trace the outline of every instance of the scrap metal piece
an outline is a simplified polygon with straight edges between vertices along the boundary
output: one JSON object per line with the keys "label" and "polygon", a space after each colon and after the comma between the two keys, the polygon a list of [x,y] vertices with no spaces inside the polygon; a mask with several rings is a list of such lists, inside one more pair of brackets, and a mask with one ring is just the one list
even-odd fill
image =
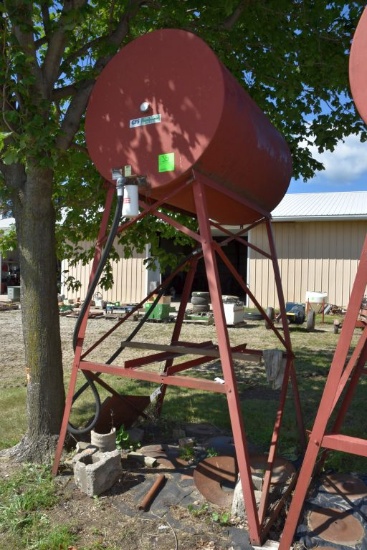
{"label": "scrap metal piece", "polygon": [[364,528],[358,519],[353,516],[353,510],[350,509],[346,510],[330,508],[319,508],[310,513],[308,519],[308,525],[313,534],[329,542],[341,544],[354,547],[357,543],[361,541],[364,535]]}
{"label": "scrap metal piece", "polygon": [[[197,468],[194,471],[194,480],[197,488],[208,501],[223,507],[228,507],[232,505],[233,493],[237,479],[237,464],[235,458],[231,456],[217,456],[207,458],[198,464]],[[271,484],[274,486],[287,485],[295,474],[295,469],[290,462],[282,458],[277,458],[274,463],[271,479]],[[258,478],[262,479],[267,468],[268,460],[266,455],[254,455],[250,457],[250,468],[253,482]]]}
{"label": "scrap metal piece", "polygon": [[228,456],[216,456],[214,457],[209,457],[199,463],[194,471],[194,481],[197,488],[204,497],[210,502],[224,508],[231,508],[233,497],[233,492],[237,479],[237,465],[234,457]]}
{"label": "scrap metal piece", "polygon": [[363,497],[367,496],[367,485],[359,478],[350,474],[329,474],[323,479],[322,484],[326,492],[339,495],[353,501]]}
{"label": "scrap metal piece", "polygon": [[164,474],[160,474],[155,481],[150,489],[142,500],[138,506],[139,510],[143,510],[146,511],[149,506],[166,479]]}
{"label": "scrap metal piece", "polygon": [[[292,463],[285,459],[279,457],[275,459],[271,479],[271,485],[284,485],[288,484],[293,477],[295,475],[296,471]],[[250,467],[252,475],[258,476],[263,475],[268,466],[268,459],[266,455],[254,455],[250,457]]]}
{"label": "scrap metal piece", "polygon": [[144,411],[150,404],[150,396],[126,395],[121,395],[115,394],[106,398],[101,407],[100,415],[94,428],[96,432],[103,433],[111,428],[111,420],[113,420],[113,425],[118,428],[123,425],[125,429],[130,428],[139,417],[144,415]]}

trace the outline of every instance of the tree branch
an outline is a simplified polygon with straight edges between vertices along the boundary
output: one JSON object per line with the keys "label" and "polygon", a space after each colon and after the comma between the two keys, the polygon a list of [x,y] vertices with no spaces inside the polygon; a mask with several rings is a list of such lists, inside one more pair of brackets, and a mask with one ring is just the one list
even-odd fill
{"label": "tree branch", "polygon": [[50,31],[51,26],[50,23],[50,16],[48,8],[48,4],[46,2],[41,4],[41,11],[43,23],[44,31],[45,31],[45,35],[48,35]]}
{"label": "tree branch", "polygon": [[72,10],[79,9],[87,4],[87,0],[65,0],[64,7],[56,28],[49,38],[48,42],[49,42],[44,63],[42,70],[48,95],[50,95],[55,82],[58,76],[61,60],[64,54],[66,41],[65,23],[67,22],[67,15]]}
{"label": "tree branch", "polygon": [[231,30],[237,22],[240,17],[245,9],[252,1],[253,0],[242,0],[235,9],[230,16],[228,16],[225,20],[222,25],[223,30]]}
{"label": "tree branch", "polygon": [[[80,87],[72,99],[61,126],[61,133],[57,139],[56,144],[60,149],[65,150],[70,146],[75,134],[79,127],[80,120],[84,113],[87,106],[88,100],[95,81],[93,80],[87,80]],[[109,44],[115,46],[116,51],[121,44],[128,33],[130,20],[137,12],[142,4],[146,4],[147,0],[130,0],[128,7],[119,22],[115,30],[109,35],[105,36],[103,40]],[[115,53],[112,53],[96,60],[94,67],[98,75]]]}
{"label": "tree branch", "polygon": [[95,80],[90,80],[83,83],[71,101],[68,109],[61,125],[61,132],[56,141],[57,148],[64,150],[68,149],[80,125],[80,121],[86,109],[90,93],[94,85]]}
{"label": "tree branch", "polygon": [[27,4],[19,0],[12,0],[12,10],[9,10],[9,17],[13,30],[15,36],[26,55],[33,59],[33,63],[30,64],[32,74],[35,78],[35,86],[39,91],[43,98],[44,96],[44,90],[42,73],[39,66],[36,54],[35,44],[33,35],[32,6],[31,4]]}
{"label": "tree branch", "polygon": [[74,83],[67,86],[56,88],[52,91],[51,100],[56,102],[73,96],[76,95],[78,89],[76,84]]}

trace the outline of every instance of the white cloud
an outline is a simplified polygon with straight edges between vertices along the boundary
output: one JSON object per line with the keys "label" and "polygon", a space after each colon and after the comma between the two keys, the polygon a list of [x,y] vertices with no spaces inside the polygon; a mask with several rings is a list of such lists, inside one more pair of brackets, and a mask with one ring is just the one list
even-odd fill
{"label": "white cloud", "polygon": [[325,170],[315,176],[321,177],[337,184],[347,184],[364,176],[367,184],[367,142],[363,143],[360,142],[358,136],[353,135],[348,137],[342,142],[338,143],[333,152],[328,151],[321,154],[317,152],[316,147],[310,147],[313,157],[323,163]]}

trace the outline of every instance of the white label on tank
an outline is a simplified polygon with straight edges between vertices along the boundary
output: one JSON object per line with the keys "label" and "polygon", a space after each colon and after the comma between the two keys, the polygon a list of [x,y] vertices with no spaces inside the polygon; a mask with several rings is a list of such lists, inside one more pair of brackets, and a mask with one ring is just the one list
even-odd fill
{"label": "white label on tank", "polygon": [[161,121],[161,117],[160,113],[155,115],[148,116],[146,117],[138,118],[130,120],[130,128],[135,128],[141,126],[152,124],[160,123]]}

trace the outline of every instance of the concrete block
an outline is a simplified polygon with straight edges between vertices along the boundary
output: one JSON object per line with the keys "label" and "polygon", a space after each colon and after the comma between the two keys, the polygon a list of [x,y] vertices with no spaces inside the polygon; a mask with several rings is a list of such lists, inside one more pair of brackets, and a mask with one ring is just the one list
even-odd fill
{"label": "concrete block", "polygon": [[106,491],[111,488],[120,476],[122,472],[121,458],[121,454],[119,450],[103,453],[92,447],[75,456],[73,461],[74,463],[74,479],[77,486],[85,493],[89,496],[96,496]]}
{"label": "concrete block", "polygon": [[139,452],[132,451],[128,453],[127,452],[127,457],[129,460],[133,460],[137,462],[143,463],[146,467],[153,467],[157,466],[157,459],[152,457],[146,456]]}
{"label": "concrete block", "polygon": [[109,433],[98,433],[91,429],[91,444],[98,448],[102,452],[110,452],[116,450],[116,429],[114,426]]}

